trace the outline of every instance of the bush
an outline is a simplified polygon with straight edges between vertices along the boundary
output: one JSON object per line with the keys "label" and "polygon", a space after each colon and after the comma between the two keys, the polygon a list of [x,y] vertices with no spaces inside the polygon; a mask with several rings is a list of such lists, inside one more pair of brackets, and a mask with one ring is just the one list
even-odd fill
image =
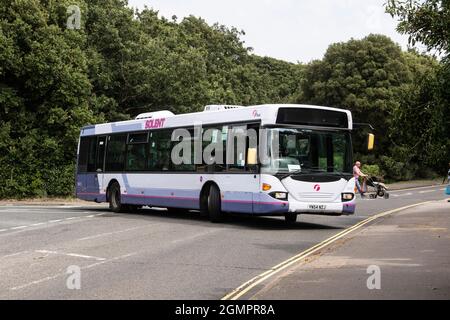
{"label": "bush", "polygon": [[75,174],[75,164],[69,164],[71,165],[60,166],[49,169],[43,175],[44,179],[44,183],[46,195],[53,196],[65,196],[74,194]]}
{"label": "bush", "polygon": [[377,181],[383,181],[384,175],[382,172],[382,171],[378,165],[374,164],[375,165],[371,165],[365,164],[367,165],[363,165],[361,169],[363,173],[367,174],[372,177],[375,177]]}
{"label": "bush", "polygon": [[385,156],[381,156],[380,161],[382,169],[386,172],[386,179],[398,181],[404,181],[411,180],[415,177],[419,167],[418,165],[414,163],[397,161],[391,157]]}

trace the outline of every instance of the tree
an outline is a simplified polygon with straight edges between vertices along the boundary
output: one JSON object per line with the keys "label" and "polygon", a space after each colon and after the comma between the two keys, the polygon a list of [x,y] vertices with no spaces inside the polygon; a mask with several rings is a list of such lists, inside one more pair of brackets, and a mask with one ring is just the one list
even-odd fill
{"label": "tree", "polygon": [[[412,95],[417,98],[418,103],[413,111],[409,109],[411,105],[406,105],[405,110],[398,110],[396,117],[406,123],[417,121],[419,125],[415,128],[425,128],[424,132],[417,145],[425,151],[426,156],[421,158],[424,164],[432,167],[444,174],[447,168],[448,159],[450,159],[450,30],[450,2],[446,0],[427,0],[423,1],[411,0],[389,0],[386,6],[386,11],[400,20],[397,29],[400,33],[409,34],[410,42],[413,46],[416,42],[421,42],[427,46],[428,51],[436,51],[444,55],[441,64],[435,67],[435,72],[419,78]],[[429,120],[424,124],[425,119]],[[420,142],[428,141],[424,144]]]}
{"label": "tree", "polygon": [[397,29],[400,33],[409,34],[410,44],[414,45],[418,42],[425,44],[429,50],[435,50],[446,53],[450,53],[450,2],[447,0],[427,0],[423,1],[415,0],[389,0],[386,5],[386,11],[399,19],[399,23]]}
{"label": "tree", "polygon": [[[81,127],[98,122],[124,120],[135,117],[138,113],[164,109],[169,109],[176,113],[197,111],[209,103],[253,104],[291,100],[301,68],[294,64],[274,59],[254,56],[240,38],[244,32],[217,24],[210,26],[202,19],[191,16],[179,22],[158,16],[158,12],[147,8],[141,11],[132,11],[124,0],[0,0],[0,168],[0,197],[16,197],[72,194],[78,135]],[[69,5],[78,5],[81,12],[81,29],[69,30],[66,25]]]}
{"label": "tree", "polygon": [[[371,35],[361,40],[351,40],[345,43],[339,43],[330,45],[324,56],[323,60],[312,62],[307,68],[302,86],[303,94],[298,101],[308,103],[348,109],[352,111],[355,122],[370,123],[376,128],[377,140],[376,154],[383,154],[389,149],[390,143],[388,136],[388,131],[393,125],[391,119],[392,111],[400,107],[400,94],[405,88],[405,84],[412,80],[405,60],[400,47],[387,37],[380,35]],[[365,152],[363,134],[357,135],[354,145],[357,152]]]}
{"label": "tree", "polygon": [[73,175],[74,151],[80,127],[88,122],[96,120],[88,105],[91,87],[87,74],[87,60],[83,50],[85,39],[83,32],[63,28],[53,22],[62,20],[55,18],[62,1],[50,8],[39,1],[33,0],[12,1],[2,0],[0,8],[0,89],[0,124],[1,148],[0,196],[44,195],[48,193],[67,194],[73,188],[63,179]]}

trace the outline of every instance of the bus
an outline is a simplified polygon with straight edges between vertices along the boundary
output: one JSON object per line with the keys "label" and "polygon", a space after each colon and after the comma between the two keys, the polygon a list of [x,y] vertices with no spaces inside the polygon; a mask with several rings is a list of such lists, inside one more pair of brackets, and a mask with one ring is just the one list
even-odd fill
{"label": "bus", "polygon": [[351,111],[336,108],[306,105],[280,104],[268,104],[251,106],[207,105],[202,112],[176,115],[169,111],[159,111],[141,114],[132,120],[84,126],[81,130],[77,154],[76,197],[83,200],[108,203],[113,212],[133,211],[144,206],[164,208],[177,211],[197,210],[209,216],[211,222],[220,222],[227,213],[284,216],[287,222],[295,222],[298,214],[338,215],[349,215],[355,212],[355,181],[352,173],[353,159],[351,133],[353,125]]}

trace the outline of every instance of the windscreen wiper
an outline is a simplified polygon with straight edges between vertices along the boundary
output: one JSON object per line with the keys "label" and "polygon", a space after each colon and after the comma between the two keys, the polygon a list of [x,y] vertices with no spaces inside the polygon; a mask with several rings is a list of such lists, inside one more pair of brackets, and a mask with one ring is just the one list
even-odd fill
{"label": "windscreen wiper", "polygon": [[[352,174],[348,173],[346,174],[340,171],[334,171],[332,172],[327,172],[330,174],[335,174],[341,177],[342,178],[346,179],[347,176]],[[331,169],[335,170],[334,169],[334,167],[330,166],[326,168]]]}
{"label": "windscreen wiper", "polygon": [[282,180],[293,175],[301,173],[326,173],[325,170],[321,169],[317,167],[314,167],[310,168],[302,168],[285,174],[280,176],[279,179]]}
{"label": "windscreen wiper", "polygon": [[285,174],[279,177],[279,179],[280,181],[295,174],[301,173],[302,171],[302,169],[298,169],[296,170],[295,170],[291,172]]}

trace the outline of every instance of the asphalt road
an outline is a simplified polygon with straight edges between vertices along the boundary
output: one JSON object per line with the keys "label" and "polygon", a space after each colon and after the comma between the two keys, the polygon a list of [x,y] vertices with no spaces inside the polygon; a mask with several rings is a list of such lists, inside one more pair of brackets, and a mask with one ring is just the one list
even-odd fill
{"label": "asphalt road", "polygon": [[[145,209],[135,214],[111,214],[105,206],[0,206],[0,299],[219,299],[243,283],[277,264],[370,216],[388,210],[424,201],[445,199],[444,186],[436,186],[392,192],[390,199],[358,200],[357,211],[354,216],[331,217],[306,215],[300,216],[297,223],[291,226],[287,225],[282,218],[270,217],[231,217],[223,224],[213,224],[197,213],[181,214],[170,214],[164,210]],[[78,266],[81,271],[81,289],[68,289],[67,281],[70,276],[67,272],[68,266]]]}

